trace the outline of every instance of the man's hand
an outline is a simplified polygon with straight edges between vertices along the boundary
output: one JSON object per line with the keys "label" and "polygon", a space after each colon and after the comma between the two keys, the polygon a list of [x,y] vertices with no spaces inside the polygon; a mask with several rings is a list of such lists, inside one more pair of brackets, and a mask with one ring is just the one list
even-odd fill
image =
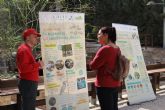
{"label": "man's hand", "polygon": [[42,69],[44,66],[44,62],[41,60],[38,61],[38,62],[41,66]]}

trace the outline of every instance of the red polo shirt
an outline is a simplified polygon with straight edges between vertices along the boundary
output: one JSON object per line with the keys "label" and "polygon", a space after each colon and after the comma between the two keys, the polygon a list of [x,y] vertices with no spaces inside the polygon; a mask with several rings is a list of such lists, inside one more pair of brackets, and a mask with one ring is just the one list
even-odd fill
{"label": "red polo shirt", "polygon": [[96,87],[118,87],[122,84],[120,83],[122,82],[114,80],[111,75],[112,74],[107,73],[106,70],[108,68],[112,71],[114,71],[115,67],[116,60],[118,51],[120,51],[119,48],[114,48],[110,46],[106,45],[106,46],[101,47],[97,52],[95,57],[94,57],[93,61],[90,62],[90,65],[91,69],[97,70],[97,72],[95,84]]}
{"label": "red polo shirt", "polygon": [[16,59],[17,66],[19,74],[20,79],[30,80],[34,81],[38,81],[39,77],[39,73],[38,72],[40,64],[37,62],[36,62],[34,57],[32,53],[32,49],[29,45],[25,44],[21,44],[18,49]]}

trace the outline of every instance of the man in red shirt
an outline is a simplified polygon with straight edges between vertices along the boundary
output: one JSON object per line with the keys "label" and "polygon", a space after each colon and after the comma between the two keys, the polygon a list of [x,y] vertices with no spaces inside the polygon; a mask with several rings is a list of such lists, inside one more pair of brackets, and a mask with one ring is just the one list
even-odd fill
{"label": "man in red shirt", "polygon": [[41,61],[36,62],[34,57],[32,53],[32,48],[38,43],[38,39],[41,35],[34,29],[32,28],[28,28],[30,29],[26,29],[23,33],[22,36],[25,42],[18,47],[16,59],[17,66],[19,74],[19,82],[18,87],[21,95],[22,101],[22,110],[35,110],[35,102],[37,94],[37,90],[39,77],[39,72],[38,74],[39,68],[44,66],[43,62]]}

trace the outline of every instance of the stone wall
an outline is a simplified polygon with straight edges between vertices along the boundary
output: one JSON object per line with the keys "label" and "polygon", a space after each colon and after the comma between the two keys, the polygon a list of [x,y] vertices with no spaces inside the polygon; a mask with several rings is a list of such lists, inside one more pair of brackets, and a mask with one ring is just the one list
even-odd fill
{"label": "stone wall", "polygon": [[146,65],[160,63],[165,63],[165,49],[161,48],[152,48],[148,47],[146,48],[142,48],[144,58]]}

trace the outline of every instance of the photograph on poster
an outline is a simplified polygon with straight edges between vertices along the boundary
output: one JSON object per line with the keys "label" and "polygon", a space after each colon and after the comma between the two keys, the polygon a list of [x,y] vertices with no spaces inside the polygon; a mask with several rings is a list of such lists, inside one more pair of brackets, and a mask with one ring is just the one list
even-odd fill
{"label": "photograph on poster", "polygon": [[62,45],[62,51],[63,57],[72,56],[73,55],[72,50],[72,45],[70,44],[66,44],[68,45]]}
{"label": "photograph on poster", "polygon": [[55,97],[50,97],[49,101],[49,105],[54,106],[56,104],[56,100]]}
{"label": "photograph on poster", "polygon": [[63,60],[57,60],[55,64],[57,70],[59,70],[63,69],[64,65],[64,64]]}
{"label": "photograph on poster", "polygon": [[77,88],[80,89],[86,88],[86,84],[85,77],[81,77],[83,78],[78,78],[77,81]]}
{"label": "photograph on poster", "polygon": [[53,71],[53,70],[55,66],[54,62],[52,61],[48,61],[47,66],[46,64],[46,68],[49,72]]}
{"label": "photograph on poster", "polygon": [[71,69],[73,67],[74,63],[72,59],[66,59],[65,63],[65,67],[69,69]]}
{"label": "photograph on poster", "polygon": [[50,110],[57,110],[56,107],[51,107]]}

